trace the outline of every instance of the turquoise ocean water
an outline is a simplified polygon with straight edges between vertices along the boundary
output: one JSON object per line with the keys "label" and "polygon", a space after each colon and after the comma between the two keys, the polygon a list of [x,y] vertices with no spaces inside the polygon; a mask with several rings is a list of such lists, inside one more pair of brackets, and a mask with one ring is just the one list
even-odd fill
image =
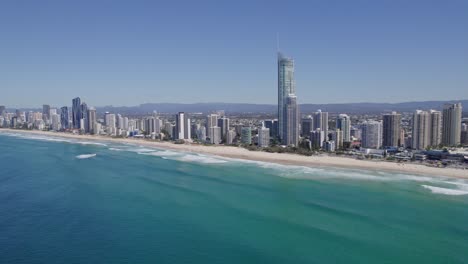
{"label": "turquoise ocean water", "polygon": [[250,162],[122,144],[103,142],[99,143],[53,137],[0,132],[0,263],[468,263],[468,181],[461,180],[369,171],[287,166],[257,162]]}

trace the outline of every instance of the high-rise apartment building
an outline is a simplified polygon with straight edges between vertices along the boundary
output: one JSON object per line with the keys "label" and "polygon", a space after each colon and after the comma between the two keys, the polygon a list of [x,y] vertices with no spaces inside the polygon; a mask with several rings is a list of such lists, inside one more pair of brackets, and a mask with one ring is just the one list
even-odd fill
{"label": "high-rise apartment building", "polygon": [[75,129],[79,129],[80,127],[80,120],[82,116],[81,109],[81,99],[78,97],[77,97],[72,100],[72,120],[73,128]]}
{"label": "high-rise apartment building", "polygon": [[97,130],[96,126],[97,124],[96,109],[92,107],[91,107],[87,109],[87,117],[86,121],[88,122],[87,126],[86,126],[88,130],[85,132],[92,134],[97,134]]}
{"label": "high-rise apartment building", "polygon": [[295,95],[296,91],[295,85],[294,70],[294,61],[292,58],[288,58],[284,56],[280,53],[278,53],[278,125],[278,136],[284,143],[284,134],[286,130],[285,127],[287,125],[285,120],[286,112],[285,114],[286,109],[285,105],[286,105],[288,101],[288,97]]}
{"label": "high-rise apartment building", "polygon": [[374,121],[370,120],[372,121],[367,121],[362,124],[361,127],[361,138],[362,136],[361,142],[361,146],[364,148],[369,148],[378,149],[382,147],[382,122]]}
{"label": "high-rise apartment building", "polygon": [[258,129],[258,146],[261,147],[268,147],[270,144],[270,133],[269,128],[266,128],[262,122],[262,127]]}
{"label": "high-rise apartment building", "polygon": [[61,109],[61,120],[62,128],[66,130],[67,129],[69,129],[69,115],[68,108],[67,106],[63,106]]}
{"label": "high-rise apartment building", "polygon": [[414,149],[424,149],[430,146],[431,134],[430,136],[431,128],[431,116],[429,112],[420,110],[416,110],[413,115],[412,124],[412,142],[411,147]]}
{"label": "high-rise apartment building", "polygon": [[430,125],[430,146],[438,146],[441,144],[442,136],[442,113],[439,111],[434,110],[430,110],[430,120],[431,118]]}
{"label": "high-rise apartment building", "polygon": [[310,135],[310,131],[311,133],[314,129],[314,121],[312,116],[310,115],[308,115],[308,116],[301,119],[301,136],[303,137],[307,137],[307,139]]}
{"label": "high-rise apartment building", "polygon": [[297,96],[291,95],[286,98],[286,103],[284,106],[283,130],[282,139],[282,144],[287,146],[291,145],[298,146],[299,140],[299,114],[297,102]]}
{"label": "high-rise apartment building", "polygon": [[43,107],[42,112],[43,116],[43,120],[45,121],[50,120],[50,105],[44,104]]}
{"label": "high-rise apartment building", "polygon": [[[336,122],[336,128],[341,130],[343,134],[343,142],[351,142],[351,133],[350,135],[351,127],[351,121],[349,116],[345,114],[341,114],[337,117]],[[340,147],[338,143],[337,145],[338,149]]]}
{"label": "high-rise apartment building", "polygon": [[445,104],[443,109],[442,130],[442,144],[446,146],[456,146],[460,144],[461,138],[461,129],[462,111],[462,107],[461,103],[456,103],[454,104]]}
{"label": "high-rise apartment building", "polygon": [[183,112],[179,112],[176,116],[176,133],[174,138],[177,139],[182,139],[186,140],[191,139],[191,132],[190,119],[189,119],[187,114]]}
{"label": "high-rise apartment building", "polygon": [[314,123],[314,130],[319,129],[324,132],[325,135],[329,134],[328,133],[328,112],[321,112],[323,111],[319,109],[318,111],[314,113],[313,117]]}
{"label": "high-rise apartment building", "polygon": [[396,112],[391,112],[393,113],[385,114],[383,116],[383,138],[382,143],[383,147],[399,147],[401,144],[400,133],[401,135],[401,115]]}

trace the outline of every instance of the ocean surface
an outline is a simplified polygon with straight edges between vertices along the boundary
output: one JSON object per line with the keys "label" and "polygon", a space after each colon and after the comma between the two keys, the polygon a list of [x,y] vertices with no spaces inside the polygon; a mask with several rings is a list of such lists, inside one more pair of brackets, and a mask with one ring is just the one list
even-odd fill
{"label": "ocean surface", "polygon": [[137,145],[67,139],[56,137],[0,132],[0,263],[268,263],[468,263],[468,181],[372,171],[286,166],[261,162],[248,162],[217,157],[142,147]]}

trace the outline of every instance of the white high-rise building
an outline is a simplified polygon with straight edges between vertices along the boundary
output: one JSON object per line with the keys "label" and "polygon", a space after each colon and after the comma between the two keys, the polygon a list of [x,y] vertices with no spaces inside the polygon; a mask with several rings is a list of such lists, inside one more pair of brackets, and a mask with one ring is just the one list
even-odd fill
{"label": "white high-rise building", "polygon": [[221,143],[221,128],[217,126],[213,126],[209,128],[210,132],[210,136],[211,135],[210,139],[210,143],[213,144],[217,144]]}
{"label": "white high-rise building", "polygon": [[[334,147],[339,149],[343,148],[344,137],[343,136],[343,131],[340,130],[342,129],[337,129],[334,131],[331,132],[333,133],[329,133],[332,135],[332,139],[334,142]],[[325,140],[327,140],[326,136],[325,134]]]}
{"label": "white high-rise building", "polygon": [[60,115],[59,115],[55,113],[56,114],[51,114],[50,116],[51,118],[52,128],[54,131],[58,131],[61,130],[61,124]]}
{"label": "white high-rise building", "polygon": [[262,122],[262,127],[258,129],[258,146],[261,147],[268,147],[270,144],[270,132],[269,128],[266,128]]}
{"label": "white high-rise building", "polygon": [[115,135],[117,131],[116,130],[116,115],[114,114],[109,114],[111,113],[107,114],[106,114],[105,118],[106,126],[106,132],[110,135]]}
{"label": "white high-rise building", "polygon": [[431,130],[431,116],[428,111],[416,110],[413,115],[412,124],[412,143],[411,147],[414,149],[423,149],[427,148],[430,144],[431,136],[430,134]]}
{"label": "white high-rise building", "polygon": [[312,148],[317,149],[321,149],[325,140],[325,133],[321,129],[317,129],[313,131],[312,130],[310,137],[311,144]]}
{"label": "white high-rise building", "polygon": [[229,130],[226,134],[226,144],[231,145],[229,144],[233,144],[233,142],[236,136],[236,132],[233,130]]}
{"label": "white high-rise building", "polygon": [[86,132],[93,134],[97,134],[97,130],[96,126],[97,124],[96,109],[92,107],[90,107],[89,109],[88,107],[87,114],[88,118],[87,119],[88,125],[87,127],[89,131]]}
{"label": "white high-rise building", "polygon": [[174,138],[177,139],[182,139],[187,140],[191,139],[191,132],[190,119],[189,119],[187,114],[183,112],[179,112],[176,116],[176,133]]}
{"label": "white high-rise building", "polygon": [[361,147],[366,148],[378,149],[382,147],[382,122],[375,121],[371,120],[372,121],[367,121],[362,124],[361,127],[362,132],[361,134],[362,138],[361,143]]}
{"label": "white high-rise building", "polygon": [[[343,141],[346,142],[351,142],[351,137],[350,133],[351,127],[351,121],[349,116],[345,114],[341,114],[337,117],[336,122],[336,128],[341,130],[343,134]],[[342,147],[337,144],[338,146],[336,147]]]}
{"label": "white high-rise building", "polygon": [[211,131],[213,131],[209,128],[218,126],[218,121],[219,115],[215,114],[211,114],[207,116],[206,124],[207,132],[207,137],[210,138],[211,138]]}
{"label": "white high-rise building", "polygon": [[460,102],[455,104],[448,104],[444,105],[443,111],[443,115],[442,126],[443,124],[442,133],[442,144],[446,146],[456,146],[460,144],[461,138],[461,130],[462,110],[462,106]]}
{"label": "white high-rise building", "polygon": [[313,117],[314,123],[314,130],[320,129],[326,136],[328,133],[328,112],[321,112],[323,111],[319,109],[318,111],[314,113]]}

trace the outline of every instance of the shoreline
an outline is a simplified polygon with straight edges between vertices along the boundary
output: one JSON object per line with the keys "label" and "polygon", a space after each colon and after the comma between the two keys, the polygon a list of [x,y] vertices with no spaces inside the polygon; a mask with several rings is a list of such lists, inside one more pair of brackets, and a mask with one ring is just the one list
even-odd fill
{"label": "shoreline", "polygon": [[468,171],[460,169],[431,167],[420,164],[408,163],[396,163],[381,161],[360,160],[348,157],[316,156],[304,156],[288,153],[270,153],[258,151],[250,151],[241,147],[225,146],[221,145],[217,146],[213,146],[182,144],[175,144],[171,142],[167,142],[149,141],[141,139],[125,138],[113,138],[104,136],[86,135],[82,135],[59,132],[32,130],[18,130],[1,128],[0,132],[32,134],[84,140],[105,141],[119,143],[127,143],[163,149],[168,149],[177,151],[190,152],[236,159],[265,162],[287,165],[303,166],[310,167],[356,169],[371,171],[381,171],[401,173],[406,173],[416,175],[425,176],[446,177],[468,179]]}

